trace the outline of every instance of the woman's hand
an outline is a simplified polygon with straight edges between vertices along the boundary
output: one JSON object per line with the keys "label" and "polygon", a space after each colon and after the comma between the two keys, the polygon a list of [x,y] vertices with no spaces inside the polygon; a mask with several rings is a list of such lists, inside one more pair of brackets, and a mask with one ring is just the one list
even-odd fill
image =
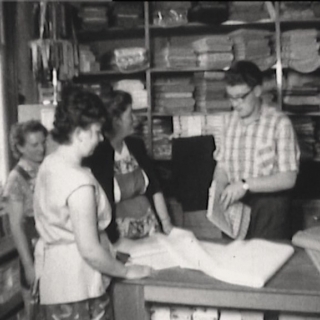
{"label": "woman's hand", "polygon": [[148,267],[149,266],[135,265],[131,265],[127,267],[126,279],[137,279],[147,277],[151,275],[152,273],[152,268]]}
{"label": "woman's hand", "polygon": [[161,221],[163,232],[166,234],[170,234],[171,231],[173,227],[169,218],[165,218],[167,219],[161,220]]}

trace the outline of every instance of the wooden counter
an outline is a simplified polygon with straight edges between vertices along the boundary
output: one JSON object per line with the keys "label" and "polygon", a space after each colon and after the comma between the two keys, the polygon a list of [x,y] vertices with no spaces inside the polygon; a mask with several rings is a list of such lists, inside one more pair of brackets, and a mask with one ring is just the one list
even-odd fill
{"label": "wooden counter", "polygon": [[259,289],[228,284],[210,277],[198,271],[175,268],[158,271],[150,278],[135,280],[116,281],[113,287],[115,320],[141,320],[148,319],[148,313],[146,309],[146,303],[151,302],[197,306],[208,306],[220,308],[229,308],[259,310],[268,310],[304,313],[320,313],[320,274],[304,250],[298,248],[291,258],[264,287]]}

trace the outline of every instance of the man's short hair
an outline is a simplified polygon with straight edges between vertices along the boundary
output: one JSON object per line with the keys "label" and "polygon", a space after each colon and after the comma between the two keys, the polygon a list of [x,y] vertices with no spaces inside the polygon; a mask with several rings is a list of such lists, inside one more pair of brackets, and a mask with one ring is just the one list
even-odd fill
{"label": "man's short hair", "polygon": [[240,85],[241,84],[245,84],[252,88],[258,85],[262,85],[263,74],[259,68],[254,62],[248,61],[242,60],[244,61],[237,61],[232,64],[229,70],[227,70],[225,78],[226,80],[226,84],[230,86]]}

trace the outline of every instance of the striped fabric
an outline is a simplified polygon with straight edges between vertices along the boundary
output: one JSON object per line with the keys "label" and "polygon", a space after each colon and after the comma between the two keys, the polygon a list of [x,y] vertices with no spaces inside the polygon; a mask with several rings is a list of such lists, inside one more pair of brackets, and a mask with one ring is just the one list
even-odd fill
{"label": "striped fabric", "polygon": [[228,175],[230,182],[234,182],[251,177],[255,177],[268,176],[279,172],[298,171],[300,152],[293,127],[288,117],[275,109],[266,106],[262,106],[260,118],[246,126],[236,112],[226,113],[223,118],[223,122],[221,140],[213,156],[225,170]]}

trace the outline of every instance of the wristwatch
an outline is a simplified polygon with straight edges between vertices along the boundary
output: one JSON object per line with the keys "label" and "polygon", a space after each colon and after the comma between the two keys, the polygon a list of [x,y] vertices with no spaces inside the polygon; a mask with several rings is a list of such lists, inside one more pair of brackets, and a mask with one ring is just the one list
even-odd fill
{"label": "wristwatch", "polygon": [[242,183],[242,186],[243,188],[246,192],[249,191],[249,186],[245,179],[241,179]]}

